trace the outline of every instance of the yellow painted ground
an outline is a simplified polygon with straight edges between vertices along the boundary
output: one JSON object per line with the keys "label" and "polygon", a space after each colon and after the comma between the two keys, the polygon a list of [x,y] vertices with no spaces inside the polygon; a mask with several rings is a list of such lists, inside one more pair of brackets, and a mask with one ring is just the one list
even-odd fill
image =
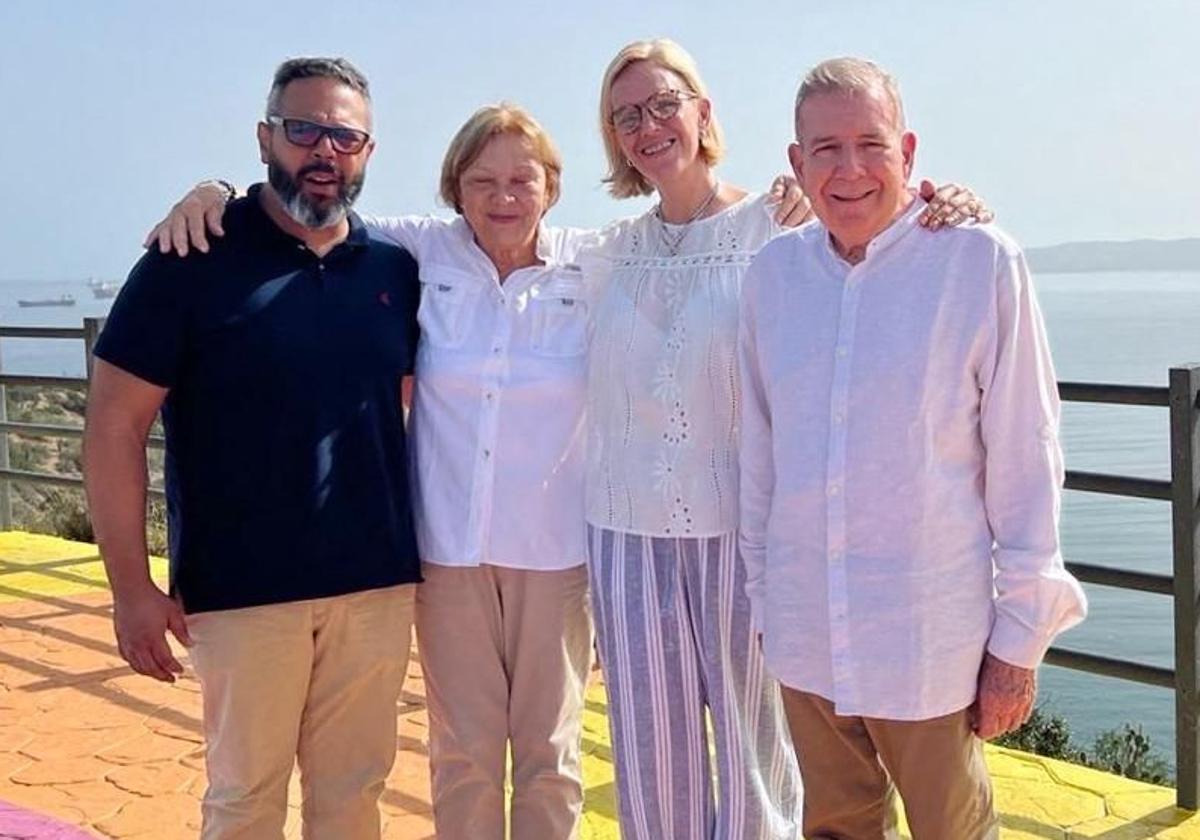
{"label": "yellow painted ground", "polygon": [[[77,619],[82,629],[65,636],[59,623],[74,596],[100,595],[107,589],[96,547],[51,537],[0,531],[0,653],[0,678],[11,699],[28,692],[42,697],[86,687],[89,700],[120,705],[126,698],[126,688],[105,694],[84,676],[94,673],[106,679],[144,692],[157,685],[91,664],[78,673],[65,664],[69,647],[84,648],[113,666],[110,629],[92,607]],[[1174,808],[1174,791],[1052,760],[989,746],[988,755],[1005,840],[1093,838],[1097,840],[1200,839],[1200,817]],[[4,747],[5,742],[22,743],[24,726],[0,719],[0,776],[23,760],[34,760],[41,776],[28,766],[11,770],[12,785],[0,788],[0,797],[30,808],[47,811],[89,827],[103,825],[108,836],[135,836],[133,821],[128,832],[115,830],[124,815],[152,809],[146,816],[184,826],[195,819],[198,780],[145,790],[102,823],[85,812],[82,798],[59,800],[60,793],[99,797],[99,789],[56,766],[53,774],[29,747]],[[598,683],[590,689],[584,723],[586,807],[583,837],[592,840],[617,838],[611,755],[603,685]],[[385,838],[429,837],[427,779],[419,751],[423,722],[402,711],[402,737],[415,743],[403,748],[385,800]],[[195,687],[182,682],[176,690],[160,691],[153,701],[174,730],[157,734],[182,738],[197,730]],[[162,772],[162,754],[144,756],[144,767]],[[70,717],[57,710],[50,730],[67,728]],[[32,601],[46,608],[43,626],[28,607]],[[165,561],[155,559],[153,569],[157,580],[165,578]],[[123,762],[131,766],[139,761],[132,746]],[[198,773],[200,764],[184,757],[183,765]],[[51,745],[48,756],[71,750]],[[97,713],[88,712],[83,723],[93,724]],[[419,673],[409,680],[419,693]],[[295,833],[295,818],[289,820],[289,838]],[[47,700],[36,705],[47,711]],[[7,706],[0,701],[0,718]]]}
{"label": "yellow painted ground", "polygon": [[[96,546],[45,535],[13,531],[0,532],[0,602],[25,599],[34,595],[49,596],[67,596],[107,590],[107,582]],[[156,581],[165,582],[167,574],[167,562],[160,558],[152,558],[152,573]]]}

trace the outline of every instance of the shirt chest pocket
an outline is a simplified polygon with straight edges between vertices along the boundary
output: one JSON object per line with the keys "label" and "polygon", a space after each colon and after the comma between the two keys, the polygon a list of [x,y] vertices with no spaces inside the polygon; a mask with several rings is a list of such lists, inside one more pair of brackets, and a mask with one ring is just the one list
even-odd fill
{"label": "shirt chest pocket", "polygon": [[582,355],[586,351],[589,331],[588,307],[581,284],[543,286],[531,300],[530,306],[531,322],[531,349],[538,355],[554,357],[570,357]]}
{"label": "shirt chest pocket", "polygon": [[461,346],[468,336],[480,292],[479,284],[475,278],[467,274],[435,265],[421,271],[421,293],[418,318],[423,338],[435,346],[452,348]]}

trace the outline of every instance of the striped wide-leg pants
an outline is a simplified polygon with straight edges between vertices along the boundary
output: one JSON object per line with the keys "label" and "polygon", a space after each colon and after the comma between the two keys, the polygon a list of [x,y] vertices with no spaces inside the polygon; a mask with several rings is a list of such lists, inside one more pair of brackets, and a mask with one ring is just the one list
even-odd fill
{"label": "striped wide-leg pants", "polygon": [[[656,538],[589,527],[589,573],[596,634],[607,689],[622,836],[627,840],[787,840],[800,836],[801,788],[797,762],[788,732],[778,684],[765,673],[760,647],[751,627],[744,572],[734,533],[708,538]],[[714,795],[706,709],[710,716],[715,745],[716,791]]]}

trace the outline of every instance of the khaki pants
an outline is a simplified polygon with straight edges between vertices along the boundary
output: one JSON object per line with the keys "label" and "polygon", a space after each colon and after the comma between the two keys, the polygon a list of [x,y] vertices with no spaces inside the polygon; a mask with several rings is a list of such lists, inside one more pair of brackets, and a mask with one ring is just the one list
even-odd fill
{"label": "khaki pants", "polygon": [[208,783],[202,806],[202,840],[269,840],[283,837],[289,777],[297,760],[301,771],[303,837],[313,840],[377,840],[381,833],[377,802],[396,756],[397,704],[410,650],[414,585],[404,585],[328,598],[241,609],[207,612],[188,616],[191,663],[201,683]]}
{"label": "khaki pants", "polygon": [[835,715],[833,704],[819,696],[783,687],[783,700],[805,787],[803,834],[812,840],[898,840],[895,809],[895,788],[899,789],[914,840],[992,840],[999,835],[981,743],[971,731],[966,710],[924,721],[896,721]]}
{"label": "khaki pants", "polygon": [[512,766],[511,840],[567,840],[577,835],[583,801],[581,763],[582,711],[592,649],[592,633],[585,566],[561,571],[529,571],[492,566],[454,567],[425,564],[417,597],[416,624],[429,710],[432,799],[438,840],[504,840],[506,757],[511,744]]}

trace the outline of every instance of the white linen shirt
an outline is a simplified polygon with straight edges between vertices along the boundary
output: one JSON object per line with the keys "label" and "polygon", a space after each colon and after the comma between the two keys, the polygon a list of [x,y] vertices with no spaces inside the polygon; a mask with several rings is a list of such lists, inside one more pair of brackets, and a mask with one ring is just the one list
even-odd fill
{"label": "white linen shirt", "polygon": [[922,203],[917,202],[869,244],[864,261],[852,267],[837,255],[822,224],[782,236],[763,249],[747,275],[740,322],[739,357],[743,378],[740,542],[747,569],[747,591],[763,641],[767,667],[784,684],[832,700],[838,714],[918,721],[958,711],[973,702],[984,649],[1010,664],[1036,668],[1055,634],[1083,619],[1087,606],[1081,587],[1063,568],[1057,532],[1063,465],[1057,434],[1059,407],[1054,371],[1031,280],[1019,248],[994,226],[972,226],[929,234],[916,224]]}
{"label": "white linen shirt", "polygon": [[587,477],[587,519],[593,526],[656,537],[702,537],[731,533],[737,529],[737,409],[739,390],[736,353],[738,310],[742,279],[752,257],[779,230],[766,196],[748,196],[717,214],[691,223],[676,257],[665,255],[660,223],[652,211],[603,230],[603,243],[579,255],[594,301],[594,334],[589,354]]}
{"label": "white linen shirt", "polygon": [[370,219],[366,222],[413,253],[419,262],[422,291],[418,318],[421,328],[410,426],[416,530],[422,561],[448,566],[492,565],[531,570],[557,570],[578,566],[585,561],[584,464],[588,306],[579,269],[565,263],[590,232],[544,227],[539,231],[538,253],[546,265],[515,270],[501,285],[494,264],[478,246],[469,227],[462,218],[400,217]]}

